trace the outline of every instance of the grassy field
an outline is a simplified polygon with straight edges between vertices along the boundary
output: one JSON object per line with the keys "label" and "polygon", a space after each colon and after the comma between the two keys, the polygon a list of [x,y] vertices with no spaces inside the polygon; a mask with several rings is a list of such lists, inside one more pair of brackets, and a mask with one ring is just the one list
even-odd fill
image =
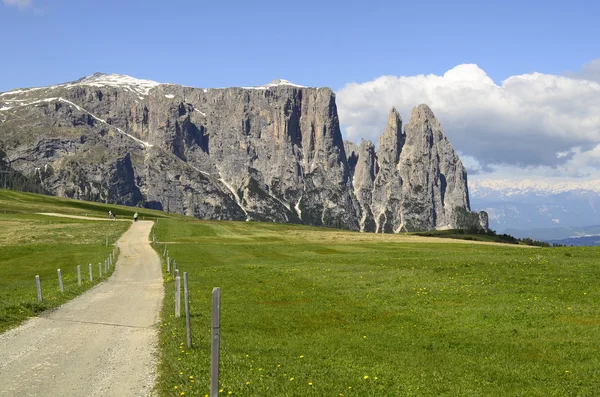
{"label": "grassy field", "polygon": [[118,205],[59,198],[51,196],[27,193],[4,189],[0,189],[0,214],[8,213],[25,214],[40,212],[69,214],[70,215],[101,217],[107,217],[109,210],[117,214],[118,219],[131,219],[136,211],[139,215],[140,219],[146,218],[150,219],[166,217],[177,217],[177,215],[166,214],[160,211]]}
{"label": "grassy field", "polygon": [[221,375],[222,395],[260,396],[600,396],[600,270],[598,266],[598,248],[535,248],[511,245],[506,246],[416,237],[363,234],[299,226],[262,223],[161,220],[156,230],[159,241],[166,243],[181,271],[189,272],[194,348],[186,349],[185,318],[173,319],[173,282],[168,278],[160,333],[161,360],[158,390],[162,396],[205,396],[209,389],[210,322],[211,289],[218,286],[222,291],[222,350]]}
{"label": "grassy field", "polygon": [[[56,307],[79,294],[99,282],[97,264],[104,261],[113,249],[112,244],[129,226],[128,222],[89,221],[36,215],[35,212],[55,212],[84,215],[104,215],[104,209],[101,205],[4,190],[0,190],[0,333],[17,325],[27,318],[47,309]],[[37,302],[35,275],[41,276],[44,300],[41,304]],[[65,293],[60,293],[57,274],[58,267],[62,271]],[[81,265],[83,284],[80,288],[77,284],[76,266]],[[94,282],[89,282],[88,263],[93,263]],[[106,247],[106,236],[110,239],[111,245]]]}

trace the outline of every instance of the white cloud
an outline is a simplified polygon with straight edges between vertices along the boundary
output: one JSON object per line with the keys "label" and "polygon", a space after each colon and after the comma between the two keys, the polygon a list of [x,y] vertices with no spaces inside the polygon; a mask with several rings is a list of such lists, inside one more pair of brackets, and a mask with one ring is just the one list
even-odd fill
{"label": "white cloud", "polygon": [[2,0],[3,3],[8,6],[15,6],[22,9],[28,8],[32,6],[32,1],[30,0]]}
{"label": "white cloud", "polygon": [[[425,103],[430,106],[440,121],[448,138],[461,156],[465,158],[468,169],[473,174],[489,173],[493,168],[516,169],[567,176],[584,176],[600,167],[600,84],[577,76],[568,77],[536,73],[514,76],[497,85],[476,64],[462,64],[448,71],[442,76],[433,75],[403,76],[383,76],[363,84],[351,83],[336,93],[341,125],[345,131],[345,138],[354,141],[364,138],[376,143],[385,126],[389,109],[394,105],[406,119],[415,105]],[[581,71],[589,75],[595,66],[589,64]]]}
{"label": "white cloud", "polygon": [[567,73],[567,76],[573,78],[586,80],[593,81],[600,83],[600,57],[588,63],[583,66],[580,72],[574,72]]}

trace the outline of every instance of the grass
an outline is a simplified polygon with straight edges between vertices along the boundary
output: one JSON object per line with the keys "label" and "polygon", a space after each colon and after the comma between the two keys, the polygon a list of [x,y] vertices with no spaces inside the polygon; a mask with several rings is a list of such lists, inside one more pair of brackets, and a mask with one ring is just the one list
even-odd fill
{"label": "grass", "polygon": [[472,241],[489,242],[509,244],[518,244],[519,242],[516,238],[509,236],[506,239],[504,236],[500,235],[480,233],[481,234],[473,233],[468,233],[467,231],[458,229],[452,229],[448,230],[437,230],[413,233],[416,235],[426,237],[446,238]]}
{"label": "grass", "polygon": [[10,213],[25,214],[38,212],[55,213],[60,213],[72,215],[100,217],[107,218],[109,210],[117,214],[118,219],[131,219],[136,211],[139,215],[140,219],[147,218],[180,217],[173,214],[166,214],[162,211],[150,210],[148,209],[101,203],[79,200],[65,199],[52,196],[28,193],[4,189],[0,189],[0,214],[5,213]]}
{"label": "grass", "polygon": [[[26,319],[48,309],[56,307],[83,292],[99,282],[97,264],[101,262],[104,273],[104,261],[113,249],[112,243],[131,225],[127,222],[90,221],[36,215],[35,212],[56,212],[76,214],[86,211],[93,215],[92,209],[97,208],[93,204],[4,190],[0,190],[0,281],[0,333],[15,326]],[[44,300],[38,304],[35,283],[35,275],[40,275]],[[60,267],[66,292],[60,293],[57,272]],[[77,265],[81,266],[83,286],[77,284]],[[88,263],[93,263],[94,282],[89,282]],[[111,245],[106,247],[106,236],[110,239]]]}
{"label": "grass", "polygon": [[262,223],[187,221],[162,219],[156,229],[158,239],[166,244],[181,271],[189,272],[194,349],[186,349],[185,318],[173,318],[173,280],[167,275],[166,296],[160,329],[160,362],[157,390],[162,395],[204,396],[209,393],[210,323],[211,288],[222,287],[221,355],[221,395],[258,396],[591,396],[600,394],[600,332],[598,247],[541,248],[477,243],[421,237],[364,234],[299,226]]}

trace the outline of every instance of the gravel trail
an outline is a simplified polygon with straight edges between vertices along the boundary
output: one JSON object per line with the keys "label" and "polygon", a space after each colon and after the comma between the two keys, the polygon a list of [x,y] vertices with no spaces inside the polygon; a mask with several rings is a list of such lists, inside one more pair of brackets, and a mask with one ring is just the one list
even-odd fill
{"label": "gravel trail", "polygon": [[0,335],[0,396],[151,396],[156,374],[158,336],[157,327],[163,294],[163,289],[160,259],[150,245],[149,236],[153,223],[149,221],[138,221],[119,240],[120,254],[115,271],[111,278],[57,309],[29,320],[21,326]]}

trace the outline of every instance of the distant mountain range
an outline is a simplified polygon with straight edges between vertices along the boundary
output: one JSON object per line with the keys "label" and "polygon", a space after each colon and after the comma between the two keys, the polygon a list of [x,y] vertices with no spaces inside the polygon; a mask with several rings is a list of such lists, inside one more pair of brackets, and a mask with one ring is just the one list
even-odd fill
{"label": "distant mountain range", "polygon": [[[600,237],[594,238],[595,234],[600,236],[600,227],[592,225],[600,225],[600,180],[585,181],[580,183],[570,182],[531,181],[527,180],[516,182],[505,180],[470,180],[469,185],[472,209],[488,212],[490,228],[502,233],[506,233],[519,237],[526,237],[560,243],[564,239],[586,237],[587,245],[596,245],[591,243],[600,239]],[[580,244],[584,240],[577,240]]]}

